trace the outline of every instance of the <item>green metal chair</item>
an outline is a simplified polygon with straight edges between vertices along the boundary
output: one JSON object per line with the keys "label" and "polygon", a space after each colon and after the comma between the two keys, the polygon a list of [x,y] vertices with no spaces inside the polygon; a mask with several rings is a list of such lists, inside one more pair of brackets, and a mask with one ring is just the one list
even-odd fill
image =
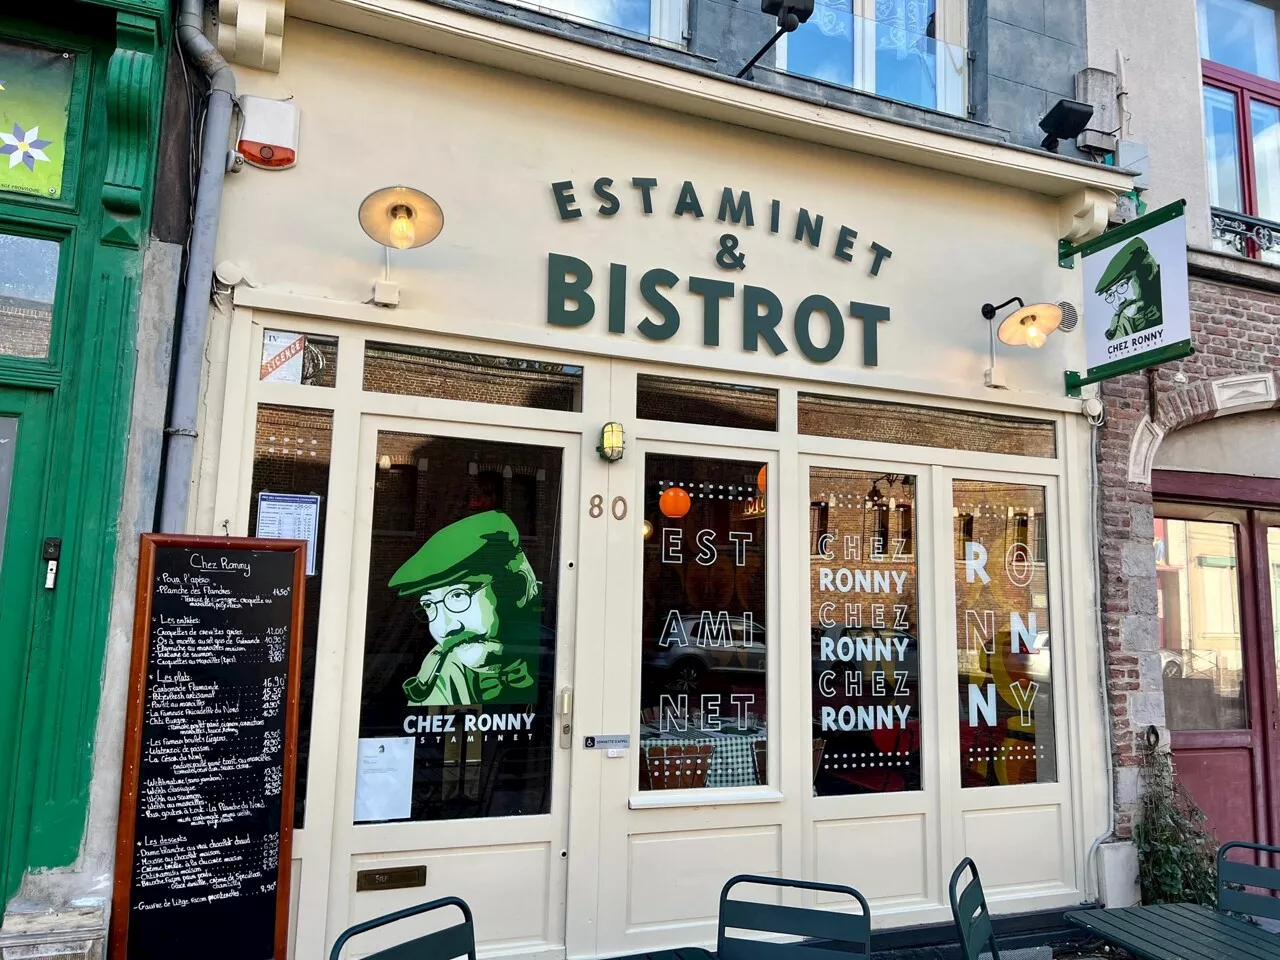
{"label": "green metal chair", "polygon": [[[983,950],[989,948],[993,960],[1000,960],[987,905],[976,865],[971,858],[966,857],[958,864],[951,877],[949,886],[950,902],[960,942],[962,960],[977,960]],[[959,893],[958,888],[966,871],[971,871],[972,878]]]}
{"label": "green metal chair", "polygon": [[[1267,867],[1252,864],[1227,861],[1227,854],[1234,849],[1244,849],[1271,855],[1271,863],[1280,865],[1280,847],[1233,840],[1221,846],[1217,856],[1217,888],[1218,910],[1221,914],[1230,912],[1280,921],[1280,899],[1274,894],[1280,894],[1280,866]],[[1232,887],[1248,887],[1266,890],[1266,895]]]}
{"label": "green metal chair", "polygon": [[[738,875],[729,880],[721,891],[717,951],[718,960],[870,960],[870,910],[866,898],[854,888],[839,885],[747,875]],[[836,893],[854,898],[860,906],[861,914],[730,899],[730,891],[739,884],[750,884]],[[726,932],[729,928],[766,933],[806,937],[810,942],[777,943],[730,936]]]}
{"label": "green metal chair", "polygon": [[347,941],[360,934],[391,923],[448,906],[456,906],[463,915],[463,922],[365,956],[365,960],[453,960],[465,956],[470,960],[476,960],[476,953],[473,918],[468,905],[458,897],[447,897],[410,907],[354,925],[343,932],[336,940],[330,952],[329,960],[338,960]]}

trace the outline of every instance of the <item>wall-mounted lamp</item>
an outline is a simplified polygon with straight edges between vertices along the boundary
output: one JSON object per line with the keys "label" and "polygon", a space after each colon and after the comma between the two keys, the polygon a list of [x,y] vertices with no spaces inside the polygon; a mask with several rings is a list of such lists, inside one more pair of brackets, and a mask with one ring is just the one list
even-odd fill
{"label": "wall-mounted lamp", "polygon": [[620,460],[624,454],[625,442],[623,426],[619,423],[611,421],[605,424],[602,428],[597,452],[605,461],[612,462]]}
{"label": "wall-mounted lamp", "polygon": [[1059,100],[1039,122],[1039,126],[1047,134],[1040,146],[1048,151],[1056,152],[1061,140],[1076,138],[1085,130],[1094,113],[1094,107],[1088,103],[1065,98]]}
{"label": "wall-mounted lamp", "polygon": [[390,249],[410,249],[426,245],[439,235],[443,226],[443,213],[438,203],[430,196],[418,190],[403,186],[393,186],[380,189],[368,195],[360,205],[358,216],[361,227],[370,238],[384,247],[386,256],[383,280],[375,283],[374,302],[386,306],[394,306],[398,301],[398,288],[389,281]]}
{"label": "wall-mounted lamp", "polygon": [[437,202],[426,193],[404,186],[394,186],[377,190],[365,198],[359,209],[359,221],[364,232],[376,242],[388,248],[409,249],[428,244],[438,236],[443,226],[443,213]]}
{"label": "wall-mounted lamp", "polygon": [[[995,338],[1010,346],[1026,346],[1037,349],[1043,347],[1049,335],[1059,329],[1067,332],[1074,328],[1079,320],[1074,306],[1066,302],[1025,304],[1021,297],[1013,297],[1000,304],[983,303],[981,310],[982,317],[988,321],[990,345],[990,365],[985,374],[984,381],[987,386],[1003,387],[995,370]],[[1001,321],[997,332],[993,322],[998,311],[1015,303],[1019,307]]]}

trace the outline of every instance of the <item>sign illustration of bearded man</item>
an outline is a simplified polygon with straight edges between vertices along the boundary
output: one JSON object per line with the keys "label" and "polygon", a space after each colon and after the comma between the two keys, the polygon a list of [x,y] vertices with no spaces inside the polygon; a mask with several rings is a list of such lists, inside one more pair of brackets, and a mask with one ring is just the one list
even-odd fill
{"label": "sign illustration of bearded man", "polygon": [[460,520],[436,532],[394,575],[387,585],[402,597],[413,597],[418,618],[425,623],[435,644],[427,653],[417,674],[402,683],[410,705],[444,705],[527,704],[536,701],[540,647],[541,587],[520,545],[519,533],[508,515],[497,511],[487,511]]}
{"label": "sign illustration of bearded man", "polygon": [[1112,259],[1096,285],[1095,292],[1104,296],[1108,305],[1115,304],[1111,324],[1104,334],[1107,340],[1122,339],[1134,333],[1163,324],[1160,267],[1144,240],[1138,236],[1126,244]]}

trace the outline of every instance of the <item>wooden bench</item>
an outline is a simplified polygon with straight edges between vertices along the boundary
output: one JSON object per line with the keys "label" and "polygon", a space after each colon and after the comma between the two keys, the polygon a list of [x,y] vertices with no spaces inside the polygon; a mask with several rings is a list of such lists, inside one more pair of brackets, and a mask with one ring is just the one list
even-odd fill
{"label": "wooden bench", "polygon": [[1077,911],[1064,914],[1066,920],[1145,960],[1266,960],[1280,957],[1280,936],[1228,913],[1280,921],[1280,868],[1228,861],[1227,856],[1232,850],[1250,850],[1261,859],[1271,856],[1273,863],[1280,863],[1280,847],[1235,841],[1222,846],[1218,852],[1217,911],[1196,904],[1165,904],[1117,909]]}

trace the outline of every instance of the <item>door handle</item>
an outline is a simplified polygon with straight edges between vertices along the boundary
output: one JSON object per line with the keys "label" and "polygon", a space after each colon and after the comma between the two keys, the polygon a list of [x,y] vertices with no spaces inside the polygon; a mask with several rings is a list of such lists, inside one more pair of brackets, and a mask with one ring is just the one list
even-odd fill
{"label": "door handle", "polygon": [[573,692],[571,687],[566,686],[562,688],[559,694],[558,712],[559,720],[559,746],[563,748],[571,748],[572,738],[572,720]]}

